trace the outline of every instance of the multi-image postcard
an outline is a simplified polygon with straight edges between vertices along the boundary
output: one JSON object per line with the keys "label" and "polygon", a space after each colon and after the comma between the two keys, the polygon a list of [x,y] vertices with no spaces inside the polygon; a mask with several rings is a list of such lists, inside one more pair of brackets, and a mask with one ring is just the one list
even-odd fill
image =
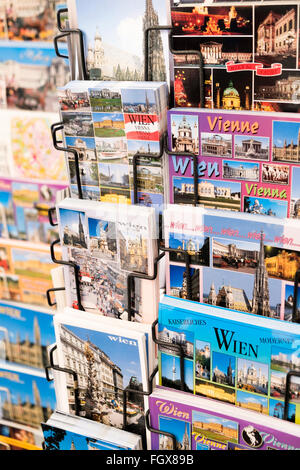
{"label": "multi-image postcard", "polygon": [[[63,259],[76,265],[78,270],[78,276],[81,304],[85,311],[115,318],[128,319],[127,277],[131,273],[143,276],[154,276],[154,261],[157,251],[155,220],[155,210],[151,207],[120,205],[66,198],[57,207],[59,228]],[[153,323],[157,315],[157,307],[159,295],[159,286],[157,280],[137,279],[134,283],[134,298],[132,308],[132,319],[139,322]],[[66,267],[65,272],[67,301],[67,305],[74,308],[79,308],[74,267]]]}
{"label": "multi-image postcard", "polygon": [[[66,84],[70,78],[69,66],[65,59],[56,56],[56,53],[52,45],[45,42],[30,42],[30,43],[19,41],[2,41],[0,51],[0,96],[1,108],[15,109],[37,111],[58,112],[58,106],[56,89]],[[62,49],[62,53],[66,53],[67,49]]]}
{"label": "multi-image postcard", "polygon": [[[232,210],[257,215],[266,215],[281,218],[300,218],[298,184],[300,168],[300,122],[295,114],[281,113],[251,113],[231,111],[192,110],[188,109],[174,109],[168,112],[169,148],[176,153],[169,157],[169,180],[170,190],[169,195],[170,203],[181,204],[193,204],[195,192],[194,183],[194,172],[198,174],[198,203],[206,208]],[[194,163],[190,156],[175,156],[177,152],[187,152],[198,156],[198,167],[194,170]]]}
{"label": "multi-image postcard", "polygon": [[[275,450],[299,450],[299,428],[296,424],[279,421],[272,417],[260,416],[253,412],[242,409],[233,409],[232,406],[199,397],[191,397],[186,394],[163,389],[161,388],[154,391],[149,400],[152,426],[162,433],[152,434],[152,449],[161,451],[174,450],[184,451],[195,450],[199,451],[204,450],[260,450],[264,451]],[[170,434],[176,438],[176,449],[174,449]]]}
{"label": "multi-image postcard", "polygon": [[[160,303],[158,331],[158,338],[163,344],[159,346],[159,384],[165,387],[183,390],[191,394],[198,395],[247,410],[284,420],[286,394],[288,398],[286,420],[296,424],[300,424],[300,380],[299,376],[300,358],[299,341],[300,329],[298,324],[243,313],[239,314],[231,310],[197,303],[165,296]],[[181,365],[180,350],[184,357],[184,372],[181,384]],[[287,375],[290,371],[295,374],[291,376],[289,391],[286,391]]]}
{"label": "multi-image postcard", "polygon": [[[49,245],[35,243],[33,244],[25,241],[9,240],[2,238],[0,244],[0,296],[3,301],[7,300],[16,302],[27,303],[40,306],[48,307],[46,291],[53,287],[51,276],[51,271],[53,268],[53,263],[50,254]],[[57,247],[56,257],[60,258],[60,249]]]}
{"label": "multi-image postcard", "polygon": [[58,235],[56,228],[49,223],[48,210],[55,205],[58,193],[62,190],[66,188],[66,183],[51,182],[33,179],[8,178],[0,177],[0,233],[2,238],[7,238],[37,243],[50,243],[57,239]]}
{"label": "multi-image postcard", "polygon": [[299,1],[269,1],[257,2],[253,1],[237,2],[217,2],[186,2],[169,0],[174,50],[190,52],[180,54],[170,55],[171,81],[174,88],[174,106],[179,107],[200,107],[199,51],[201,53],[204,67],[203,71],[204,107],[212,109],[293,112],[299,111],[299,81],[300,73],[299,50]]}
{"label": "multi-image postcard", "polygon": [[36,41],[52,42],[58,31],[56,23],[57,21],[57,10],[66,6],[64,0],[45,0],[33,1],[26,4],[19,2],[13,2],[5,0],[1,0],[0,7],[0,40],[19,41],[25,41],[29,42]]}
{"label": "multi-image postcard", "polygon": [[[297,294],[297,304],[294,309],[295,298],[294,285],[296,274],[300,266],[300,258],[298,228],[298,222],[290,219],[285,220],[245,214],[242,220],[238,215],[227,211],[216,211],[193,207],[184,207],[171,205],[164,211],[164,222],[166,245],[175,250],[183,250],[189,255],[190,267],[188,274],[183,254],[176,252],[170,253],[166,265],[166,289],[168,295],[193,300],[202,303],[275,319],[297,322],[300,314],[299,302],[300,296]],[[189,279],[192,285],[188,293],[188,283]]]}
{"label": "multi-image postcard", "polygon": [[80,184],[83,198],[105,202],[114,202],[130,204],[134,199],[133,157],[136,153],[141,156],[137,161],[137,171],[136,182],[138,203],[147,206],[152,205],[160,208],[164,202],[164,168],[163,159],[159,158],[161,138],[166,129],[167,87],[166,83],[138,82],[107,82],[89,81],[83,82],[75,81],[68,84],[58,91],[62,120],[64,127],[65,146],[69,149],[67,156],[72,197],[78,197],[79,193],[74,152],[76,150],[78,155]]}

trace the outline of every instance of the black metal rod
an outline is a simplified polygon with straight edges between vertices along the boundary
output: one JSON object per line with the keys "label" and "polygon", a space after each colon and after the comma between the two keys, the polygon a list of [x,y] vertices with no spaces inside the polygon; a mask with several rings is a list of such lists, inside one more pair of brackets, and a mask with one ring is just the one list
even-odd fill
{"label": "black metal rod", "polygon": [[153,433],[165,436],[170,438],[172,441],[173,450],[176,450],[177,448],[177,440],[175,436],[171,433],[165,431],[161,431],[153,428],[150,423],[150,412],[148,409],[145,415],[145,420],[147,429],[152,433]]}
{"label": "black metal rod", "polygon": [[53,215],[51,214],[56,213],[56,207],[52,207],[48,209],[48,216],[49,222],[52,227],[54,227],[58,226],[58,221],[54,222]]}
{"label": "black metal rod", "polygon": [[300,377],[300,372],[298,371],[290,371],[287,373],[286,380],[285,395],[284,410],[284,414],[283,418],[284,420],[288,420],[288,416],[289,404],[291,392],[290,387],[291,389],[291,380],[293,376]]}
{"label": "black metal rod", "polygon": [[81,183],[79,163],[79,156],[78,152],[75,148],[69,147],[64,147],[57,144],[62,143],[62,141],[57,140],[57,132],[63,130],[64,126],[63,127],[63,122],[58,122],[60,123],[55,123],[51,125],[51,132],[53,143],[54,146],[56,150],[61,151],[72,154],[74,158],[75,167],[76,183],[78,191],[78,197],[79,199],[83,199],[83,195]]}
{"label": "black metal rod", "polygon": [[75,284],[76,292],[78,307],[79,310],[85,311],[84,307],[82,306],[81,299],[80,291],[79,270],[79,266],[74,263],[70,261],[58,260],[55,255],[55,251],[54,249],[55,245],[59,244],[61,239],[57,239],[50,244],[50,253],[53,263],[61,265],[70,267],[74,270]]}
{"label": "black metal rod", "polygon": [[297,308],[298,300],[298,293],[300,277],[300,270],[297,270],[297,271],[295,275],[294,287],[293,300],[292,320],[292,322],[299,323],[300,323],[300,309]]}
{"label": "black metal rod", "polygon": [[52,288],[47,290],[46,292],[48,305],[51,307],[55,306],[57,304],[56,301],[52,302],[51,297],[51,295],[50,295],[52,292],[63,291],[65,290],[65,287],[61,287],[59,288]]}
{"label": "black metal rod", "polygon": [[88,80],[88,74],[86,69],[85,54],[85,50],[83,33],[80,29],[76,28],[63,28],[61,18],[62,14],[68,12],[68,8],[62,8],[57,11],[57,24],[58,30],[62,33],[54,37],[54,48],[57,56],[65,59],[69,59],[69,56],[60,53],[58,44],[60,39],[69,36],[73,34],[78,35],[79,39],[79,50],[81,62],[81,67],[83,75],[83,80]]}
{"label": "black metal rod", "polygon": [[75,415],[79,415],[80,406],[79,393],[79,389],[78,374],[74,371],[71,369],[59,367],[58,365],[54,364],[54,359],[53,355],[55,350],[57,349],[57,345],[54,345],[51,349],[49,353],[49,357],[50,365],[45,367],[46,377],[47,381],[54,381],[52,380],[54,379],[49,376],[49,370],[51,369],[68,374],[70,374],[73,376],[74,386],[74,395]]}

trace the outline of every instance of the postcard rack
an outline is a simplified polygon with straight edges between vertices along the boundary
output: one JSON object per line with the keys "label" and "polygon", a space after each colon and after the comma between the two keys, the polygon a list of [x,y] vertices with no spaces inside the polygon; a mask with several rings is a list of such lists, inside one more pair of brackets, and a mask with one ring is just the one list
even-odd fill
{"label": "postcard rack", "polygon": [[[159,263],[166,254],[173,254],[181,258],[185,264],[186,286],[186,299],[192,301],[191,255],[188,251],[166,247],[159,236],[158,247],[160,252],[154,261],[152,276],[147,276],[137,272],[130,272],[127,277],[127,301],[128,321],[133,321],[136,313],[133,303],[135,285],[135,279],[153,280],[157,278]],[[194,174],[193,173],[194,183],[193,206],[197,206],[199,202],[198,175],[198,155],[188,152],[178,152],[170,149],[167,131],[162,137],[160,143],[160,150],[157,155],[137,153],[132,157],[133,173],[133,201],[135,205],[139,204],[138,189],[138,170],[139,160],[145,158],[160,160],[165,155],[178,157],[182,156],[190,158],[193,162]],[[199,99],[200,107],[204,108],[204,81],[203,60],[201,52],[196,50],[175,50],[172,31],[172,26],[153,26],[146,29],[144,33],[144,48],[145,52],[144,73],[144,80],[148,82],[150,77],[149,44],[150,34],[160,30],[169,32],[168,38],[170,54],[192,54],[197,56],[199,60]],[[89,76],[85,61],[83,32],[78,29],[70,29],[62,27],[62,15],[68,12],[67,8],[57,10],[57,23],[60,34],[54,38],[54,45],[57,56],[66,59],[70,57],[59,53],[59,42],[62,38],[69,37],[74,34],[78,37],[78,51],[77,58],[80,62],[84,80],[88,80]],[[179,387],[181,391],[185,391],[185,352],[182,345],[165,342],[159,339],[157,330],[158,320],[155,320],[152,325],[152,341],[161,350],[171,350],[180,360],[180,376]],[[62,131],[64,127],[63,122],[57,122],[51,126],[53,144],[56,150],[72,155],[75,163],[75,176],[79,199],[83,199],[83,195],[80,176],[79,159],[79,153],[75,148],[62,146],[62,141],[58,139],[58,132]],[[74,383],[74,407],[75,415],[80,415],[80,405],[78,375],[71,369],[59,367],[55,362],[53,357],[56,345],[49,352],[49,365],[45,367],[47,381],[55,380],[50,376],[50,370],[72,375]],[[150,396],[153,390],[153,383],[158,370],[158,365],[148,379],[147,391],[128,388],[123,390],[123,429],[128,431],[127,412],[130,393],[146,397]],[[58,259],[55,254],[55,246],[60,243],[59,239],[52,242],[50,246],[51,259],[56,264],[73,268],[74,274],[78,309],[84,311],[81,299],[80,290],[79,267],[74,263]],[[291,371],[287,374],[284,405],[284,419],[288,419],[289,402],[292,395],[291,388],[291,381],[293,376],[300,377],[300,373],[296,371]],[[177,440],[174,434],[155,429],[151,426],[150,411],[146,409],[145,416],[145,426],[150,432],[168,437],[172,440],[173,449],[177,448]],[[300,270],[296,273],[294,285],[294,297],[292,321],[300,324],[300,313],[297,309],[298,289],[300,278]],[[49,306],[57,305],[51,298],[51,293],[65,290],[65,287],[49,289],[46,293]],[[55,207],[49,209],[49,221],[52,226],[58,226],[54,219]]]}

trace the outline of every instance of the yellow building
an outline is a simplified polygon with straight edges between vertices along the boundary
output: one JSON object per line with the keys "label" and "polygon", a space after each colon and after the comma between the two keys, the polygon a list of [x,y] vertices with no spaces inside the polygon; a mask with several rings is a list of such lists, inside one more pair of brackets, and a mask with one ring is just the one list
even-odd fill
{"label": "yellow building", "polygon": [[206,396],[209,398],[217,399],[226,402],[233,404],[235,403],[235,393],[230,393],[225,390],[225,389],[217,387],[212,384],[202,382],[204,383],[196,383],[195,388],[195,393],[198,394]]}
{"label": "yellow building", "polygon": [[94,122],[94,127],[97,128],[116,129],[123,129],[125,128],[125,124],[124,121],[120,121],[107,119],[100,122]]}
{"label": "yellow building", "polygon": [[195,421],[193,424],[193,430],[210,431],[216,433],[221,434],[229,439],[238,439],[238,433],[237,429],[235,429],[228,427],[224,426],[220,423],[216,422],[207,422]]}
{"label": "yellow building", "polygon": [[300,266],[300,257],[295,253],[290,253],[284,250],[283,250],[277,255],[269,258],[265,258],[265,264],[267,271],[270,276],[281,278],[293,281],[296,273]]}

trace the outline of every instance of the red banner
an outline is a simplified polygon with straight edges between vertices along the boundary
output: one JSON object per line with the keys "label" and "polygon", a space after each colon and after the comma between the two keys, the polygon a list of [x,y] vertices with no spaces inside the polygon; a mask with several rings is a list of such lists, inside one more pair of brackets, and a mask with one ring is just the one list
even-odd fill
{"label": "red banner", "polygon": [[261,63],[236,63],[232,61],[230,61],[226,63],[227,72],[246,71],[255,71],[257,76],[274,76],[281,75],[282,73],[282,64],[276,63],[272,64],[270,68],[264,68],[264,65]]}

